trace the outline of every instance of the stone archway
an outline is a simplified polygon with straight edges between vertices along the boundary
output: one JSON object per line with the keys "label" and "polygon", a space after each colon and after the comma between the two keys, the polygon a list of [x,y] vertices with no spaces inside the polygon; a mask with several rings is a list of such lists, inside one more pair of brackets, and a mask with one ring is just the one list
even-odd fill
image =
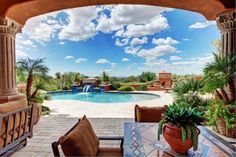
{"label": "stone archway", "polygon": [[0,0],[0,103],[14,100],[20,98],[15,89],[16,85],[15,60],[15,39],[16,33],[20,32],[22,27],[29,18],[46,13],[59,10],[78,7],[103,4],[138,4],[159,6],[182,9],[197,12],[203,15],[209,20],[217,20],[217,25],[221,32],[222,48],[224,55],[236,55],[236,16],[235,5],[234,1],[222,0],[177,0],[108,0],[57,0],[55,3],[55,0]]}

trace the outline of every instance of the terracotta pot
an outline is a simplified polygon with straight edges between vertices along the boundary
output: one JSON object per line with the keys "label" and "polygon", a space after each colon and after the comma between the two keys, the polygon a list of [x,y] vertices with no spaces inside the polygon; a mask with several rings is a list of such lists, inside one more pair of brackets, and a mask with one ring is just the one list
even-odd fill
{"label": "terracotta pot", "polygon": [[[170,145],[171,149],[178,153],[186,154],[188,151],[193,145],[192,140],[187,138],[185,142],[182,142],[182,136],[181,129],[177,127],[169,125],[170,124],[165,124],[163,127],[163,135],[168,144]],[[200,130],[198,130],[198,135],[200,132]]]}
{"label": "terracotta pot", "polygon": [[231,138],[235,138],[236,136],[236,127],[230,129],[226,127],[226,123],[223,117],[221,117],[217,119],[216,124],[216,131],[220,134]]}
{"label": "terracotta pot", "polygon": [[36,106],[36,107],[33,112],[33,123],[34,125],[38,123],[42,113],[42,105],[39,104],[34,101],[28,101],[28,105],[38,104]]}
{"label": "terracotta pot", "polygon": [[34,111],[33,116],[34,114],[33,119],[34,120],[33,123],[34,125],[38,123],[40,119],[42,112],[42,106],[41,105],[37,105],[36,109]]}

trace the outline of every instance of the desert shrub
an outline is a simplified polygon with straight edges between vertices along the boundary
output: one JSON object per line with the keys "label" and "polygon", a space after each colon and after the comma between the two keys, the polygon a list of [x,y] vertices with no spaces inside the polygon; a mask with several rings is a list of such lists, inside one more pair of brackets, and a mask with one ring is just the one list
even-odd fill
{"label": "desert shrub", "polygon": [[133,91],[134,90],[133,87],[129,86],[123,86],[117,89],[119,91]]}
{"label": "desert shrub", "polygon": [[45,98],[44,95],[45,94],[38,94],[34,97],[34,101],[39,104],[42,104],[43,103]]}
{"label": "desert shrub", "polygon": [[46,100],[52,100],[52,96],[50,94],[46,94],[44,98]]}
{"label": "desert shrub", "polygon": [[112,89],[114,90],[118,90],[116,89],[120,88],[120,86],[121,86],[119,82],[116,82],[112,83]]}
{"label": "desert shrub", "polygon": [[141,91],[145,91],[147,89],[147,85],[146,84],[142,84],[141,86],[140,84],[139,90]]}
{"label": "desert shrub", "polygon": [[42,105],[42,115],[49,115],[51,111],[49,107],[45,106]]}

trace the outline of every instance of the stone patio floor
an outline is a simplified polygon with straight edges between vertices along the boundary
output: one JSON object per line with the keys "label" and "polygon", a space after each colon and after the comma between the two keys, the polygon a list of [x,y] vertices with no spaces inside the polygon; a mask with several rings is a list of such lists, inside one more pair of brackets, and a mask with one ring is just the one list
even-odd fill
{"label": "stone patio floor", "polygon": [[[34,126],[34,133],[33,138],[29,139],[28,140],[27,146],[23,148],[11,155],[11,157],[52,157],[53,155],[51,145],[51,143],[59,139],[59,137],[65,134],[78,120],[78,118],[67,116],[69,115],[52,115],[45,117],[41,117],[41,118],[38,124]],[[88,117],[91,122],[93,127],[95,131],[98,136],[115,136],[120,135],[118,136],[123,136],[123,125],[125,121],[133,121],[133,119],[129,118],[90,118]],[[118,147],[119,147],[119,141],[101,141],[101,146]],[[62,152],[59,154],[63,155]]]}

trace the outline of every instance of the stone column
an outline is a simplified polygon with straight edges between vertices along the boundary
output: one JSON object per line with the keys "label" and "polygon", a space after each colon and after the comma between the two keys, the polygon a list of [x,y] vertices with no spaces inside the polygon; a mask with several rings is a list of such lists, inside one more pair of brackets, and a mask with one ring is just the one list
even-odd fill
{"label": "stone column", "polygon": [[221,41],[222,55],[230,55],[235,56],[236,54],[236,11],[234,10],[232,11],[223,13],[218,15],[216,19],[217,25],[220,30],[221,34]]}
{"label": "stone column", "polygon": [[16,67],[15,46],[15,39],[16,33],[20,31],[21,29],[21,25],[17,24],[17,23],[10,19],[0,17],[0,103],[16,100],[20,97],[16,91]]}

